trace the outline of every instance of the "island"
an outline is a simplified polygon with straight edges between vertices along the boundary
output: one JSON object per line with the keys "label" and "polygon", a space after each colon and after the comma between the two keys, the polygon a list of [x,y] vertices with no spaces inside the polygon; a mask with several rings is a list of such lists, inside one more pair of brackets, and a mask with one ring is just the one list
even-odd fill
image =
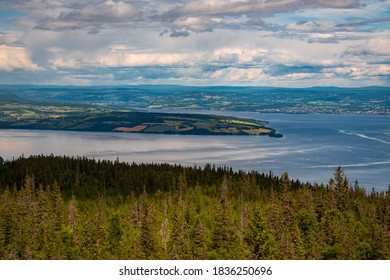
{"label": "island", "polygon": [[166,113],[148,112],[130,109],[122,109],[88,105],[84,104],[51,104],[16,102],[14,99],[13,102],[0,102],[0,129],[30,129],[53,130],[79,131],[115,132],[130,133],[148,133],[171,134],[204,135],[267,135],[271,137],[284,137],[279,133],[274,129],[266,126],[267,122],[263,121],[225,116],[197,114]]}

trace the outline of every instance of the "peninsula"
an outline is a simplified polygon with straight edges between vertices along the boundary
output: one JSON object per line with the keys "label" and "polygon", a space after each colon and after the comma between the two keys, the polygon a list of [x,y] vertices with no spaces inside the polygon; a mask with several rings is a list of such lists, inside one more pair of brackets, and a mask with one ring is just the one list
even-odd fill
{"label": "peninsula", "polygon": [[86,104],[43,104],[19,103],[15,101],[8,103],[0,102],[0,129],[29,129],[83,131],[116,132],[139,133],[180,134],[197,135],[267,135],[271,137],[283,137],[282,134],[276,133],[275,129],[266,126],[267,122],[255,120],[223,116],[196,114],[162,113],[148,112],[126,109],[111,109],[106,107],[85,105]]}

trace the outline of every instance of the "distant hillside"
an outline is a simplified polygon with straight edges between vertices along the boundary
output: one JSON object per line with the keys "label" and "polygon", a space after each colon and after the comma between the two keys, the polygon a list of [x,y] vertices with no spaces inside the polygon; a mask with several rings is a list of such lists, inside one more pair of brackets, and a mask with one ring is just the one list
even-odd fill
{"label": "distant hillside", "polygon": [[207,87],[196,87],[172,85],[145,85],[123,86],[95,86],[91,87],[67,86],[18,86],[2,85],[0,89],[0,94],[5,93],[28,99],[32,102],[36,101],[49,102],[74,102],[86,104],[97,104],[107,106],[153,109],[178,110],[186,109],[236,111],[291,113],[371,114],[390,114],[390,87],[372,87],[350,88],[328,87],[296,88],[250,87],[213,86]]}

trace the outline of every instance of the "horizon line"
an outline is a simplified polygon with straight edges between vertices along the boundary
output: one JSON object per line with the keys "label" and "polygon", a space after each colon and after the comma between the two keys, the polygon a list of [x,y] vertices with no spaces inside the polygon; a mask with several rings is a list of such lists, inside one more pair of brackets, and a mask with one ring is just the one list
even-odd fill
{"label": "horizon line", "polygon": [[342,86],[328,85],[322,86],[322,85],[302,87],[297,87],[275,86],[253,85],[194,85],[172,84],[119,84],[115,85],[115,84],[88,85],[61,84],[16,84],[10,83],[8,84],[0,83],[0,87],[10,86],[15,87],[78,87],[82,88],[91,87],[131,87],[162,86],[182,87],[195,88],[264,88],[287,89],[301,89],[324,88],[335,88],[344,89],[379,88],[390,88],[390,86],[377,85],[357,86]]}

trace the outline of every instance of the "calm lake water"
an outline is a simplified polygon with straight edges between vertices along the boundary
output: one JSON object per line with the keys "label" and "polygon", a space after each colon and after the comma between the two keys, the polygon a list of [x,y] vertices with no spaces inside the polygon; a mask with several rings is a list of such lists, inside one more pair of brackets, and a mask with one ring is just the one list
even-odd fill
{"label": "calm lake water", "polygon": [[284,134],[284,138],[272,138],[265,136],[198,136],[85,132],[15,130],[0,130],[0,155],[7,160],[24,155],[48,154],[76,156],[85,156],[97,159],[107,159],[131,162],[164,162],[203,166],[207,163],[232,167],[237,170],[257,170],[261,172],[272,172],[278,176],[287,171],[290,177],[304,181],[327,183],[337,166],[342,166],[351,182],[358,181],[370,191],[373,186],[378,191],[385,191],[390,184],[390,116],[362,115],[311,115],[265,114],[238,112],[212,112],[218,114],[226,114],[241,117],[247,117],[270,121],[269,126]]}

